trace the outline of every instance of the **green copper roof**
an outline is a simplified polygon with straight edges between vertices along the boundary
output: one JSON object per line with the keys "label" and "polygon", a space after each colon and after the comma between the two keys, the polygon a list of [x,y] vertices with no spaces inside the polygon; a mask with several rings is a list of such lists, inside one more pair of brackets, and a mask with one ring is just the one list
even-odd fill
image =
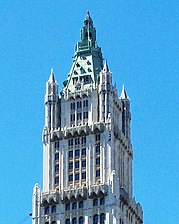
{"label": "green copper roof", "polygon": [[77,44],[75,49],[75,53],[73,59],[73,63],[69,74],[66,83],[65,81],[64,90],[68,89],[71,91],[75,90],[75,87],[81,85],[86,86],[86,87],[90,85],[96,85],[98,78],[100,72],[103,66],[103,61],[102,57],[101,48],[97,46],[96,37],[96,30],[93,24],[92,17],[91,19],[90,15],[88,11],[85,20],[83,26],[81,30],[80,40]]}

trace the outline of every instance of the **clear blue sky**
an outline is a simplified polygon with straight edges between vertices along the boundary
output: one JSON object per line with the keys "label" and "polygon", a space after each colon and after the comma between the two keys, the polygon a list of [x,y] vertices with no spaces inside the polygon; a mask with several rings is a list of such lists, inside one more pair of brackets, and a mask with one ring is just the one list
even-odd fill
{"label": "clear blue sky", "polygon": [[[75,44],[79,40],[80,32],[87,10],[90,10],[97,32],[98,45],[102,47],[103,57],[107,58],[109,67],[113,74],[113,82],[117,83],[119,94],[124,83],[131,100],[132,122],[132,139],[134,154],[133,170],[134,182],[134,194],[136,198],[143,206],[145,224],[174,224],[179,223],[179,90],[179,54],[178,50],[179,30],[179,0],[137,0],[89,1],[49,0],[43,1],[37,0],[33,1],[25,0],[0,0],[0,7],[0,112],[1,116],[0,129],[0,210],[2,224],[16,224],[31,212],[31,198],[33,185],[38,181],[41,186],[42,174],[42,148],[41,135],[44,123],[44,105],[45,83],[49,76],[51,67],[54,68],[56,78],[61,88],[61,83],[65,80],[70,69]],[[29,217],[25,224],[32,223]]]}

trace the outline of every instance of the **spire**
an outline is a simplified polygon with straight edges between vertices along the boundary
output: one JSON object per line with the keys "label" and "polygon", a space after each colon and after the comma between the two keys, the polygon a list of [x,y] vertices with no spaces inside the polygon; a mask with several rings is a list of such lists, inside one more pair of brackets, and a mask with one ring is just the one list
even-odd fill
{"label": "spire", "polygon": [[107,62],[107,60],[105,60],[103,67],[103,72],[108,72],[109,70]]}
{"label": "spire", "polygon": [[77,49],[76,49],[78,52],[82,50],[83,52],[85,47],[89,49],[91,47],[97,47],[96,38],[96,31],[94,25],[93,27],[93,22],[91,17],[89,11],[88,11],[85,18],[83,27],[82,27],[81,31],[81,35],[80,40],[77,45]]}
{"label": "spire", "polygon": [[121,97],[120,95],[121,99],[127,99],[128,98],[125,90],[124,84],[123,84],[122,88]]}
{"label": "spire", "polygon": [[49,82],[51,83],[55,82],[54,73],[53,68],[51,68],[51,74],[50,72]]}

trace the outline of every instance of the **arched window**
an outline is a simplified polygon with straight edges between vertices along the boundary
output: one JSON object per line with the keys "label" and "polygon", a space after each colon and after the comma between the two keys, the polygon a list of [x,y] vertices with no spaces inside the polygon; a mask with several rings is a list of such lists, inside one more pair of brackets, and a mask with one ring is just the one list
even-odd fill
{"label": "arched window", "polygon": [[51,224],[56,224],[56,221],[52,221]]}
{"label": "arched window", "polygon": [[70,224],[70,219],[66,219],[65,224]]}
{"label": "arched window", "polygon": [[77,224],[77,219],[75,218],[72,219],[72,224]]}
{"label": "arched window", "polygon": [[105,198],[103,197],[101,198],[100,199],[100,205],[105,205]]}
{"label": "arched window", "polygon": [[98,224],[98,215],[96,213],[93,217],[93,224]]}
{"label": "arched window", "polygon": [[49,206],[47,206],[46,208],[45,206],[44,213],[46,215],[50,214],[49,213]]}
{"label": "arched window", "polygon": [[100,216],[100,224],[104,224],[105,222],[105,214],[103,212]]}
{"label": "arched window", "polygon": [[49,224],[49,222],[45,222],[45,224]]}
{"label": "arched window", "polygon": [[72,205],[72,210],[76,210],[77,208],[77,202],[74,202]]}
{"label": "arched window", "polygon": [[79,224],[84,224],[84,218],[83,217],[79,217]]}
{"label": "arched window", "polygon": [[98,206],[98,199],[96,197],[93,201],[93,206]]}
{"label": "arched window", "polygon": [[81,209],[85,206],[84,205],[83,201],[80,201],[79,204],[79,209]]}
{"label": "arched window", "polygon": [[54,213],[56,213],[56,206],[52,206],[51,212]]}

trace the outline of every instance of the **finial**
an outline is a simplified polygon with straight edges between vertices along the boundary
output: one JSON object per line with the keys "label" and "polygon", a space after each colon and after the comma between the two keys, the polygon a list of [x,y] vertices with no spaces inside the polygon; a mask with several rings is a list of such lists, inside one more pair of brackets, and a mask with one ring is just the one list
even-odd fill
{"label": "finial", "polygon": [[126,93],[124,84],[123,83],[121,95],[121,99],[127,99],[127,94]]}
{"label": "finial", "polygon": [[90,13],[88,10],[86,16],[84,23],[86,26],[88,24],[93,25],[93,22],[91,18]]}
{"label": "finial", "polygon": [[88,11],[87,10],[86,19],[90,18],[90,12]]}

